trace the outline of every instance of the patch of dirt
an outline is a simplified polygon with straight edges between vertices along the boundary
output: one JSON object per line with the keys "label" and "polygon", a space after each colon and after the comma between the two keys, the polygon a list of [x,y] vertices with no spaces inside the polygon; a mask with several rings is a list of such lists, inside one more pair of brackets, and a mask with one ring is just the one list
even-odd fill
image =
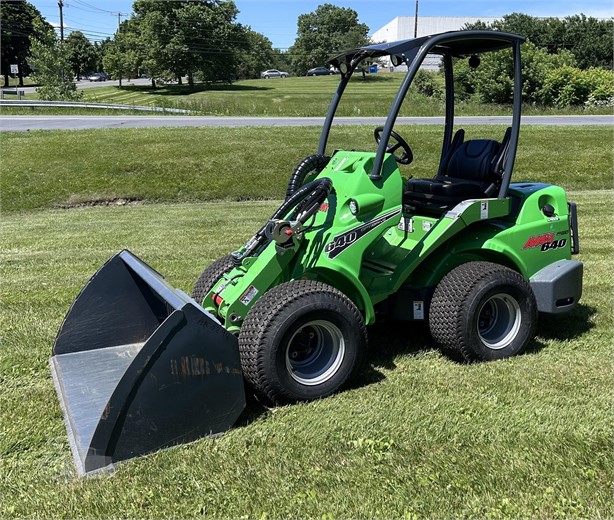
{"label": "patch of dirt", "polygon": [[113,198],[111,199],[99,199],[80,201],[72,201],[70,200],[63,204],[59,204],[58,207],[62,209],[70,209],[92,207],[117,206],[134,206],[146,204],[145,200],[133,198]]}

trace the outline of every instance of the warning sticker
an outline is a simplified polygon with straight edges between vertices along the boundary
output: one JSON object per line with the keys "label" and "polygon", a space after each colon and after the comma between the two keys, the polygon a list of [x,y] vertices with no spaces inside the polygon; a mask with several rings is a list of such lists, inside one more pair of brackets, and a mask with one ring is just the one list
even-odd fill
{"label": "warning sticker", "polygon": [[413,316],[414,320],[424,320],[424,302],[422,301],[413,301]]}
{"label": "warning sticker", "polygon": [[481,201],[480,206],[480,218],[483,219],[488,219],[488,205],[489,207],[488,201]]}
{"label": "warning sticker", "polygon": [[251,284],[248,288],[240,298],[240,301],[243,305],[248,306],[249,304],[258,293],[259,292],[257,288],[252,285]]}

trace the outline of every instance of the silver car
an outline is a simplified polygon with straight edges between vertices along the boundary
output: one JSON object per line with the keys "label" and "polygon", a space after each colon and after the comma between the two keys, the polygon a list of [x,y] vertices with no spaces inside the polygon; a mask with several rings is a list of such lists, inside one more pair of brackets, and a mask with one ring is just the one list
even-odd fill
{"label": "silver car", "polygon": [[277,78],[286,78],[290,75],[286,72],[280,71],[276,69],[270,69],[263,72],[261,72],[260,76],[262,79]]}

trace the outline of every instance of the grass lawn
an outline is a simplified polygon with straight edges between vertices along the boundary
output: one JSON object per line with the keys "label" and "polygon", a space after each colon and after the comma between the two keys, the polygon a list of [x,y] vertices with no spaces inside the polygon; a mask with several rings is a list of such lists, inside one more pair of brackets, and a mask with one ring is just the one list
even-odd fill
{"label": "grass lawn", "polygon": [[[175,129],[14,133],[2,135],[2,233],[0,237],[0,284],[2,346],[0,350],[0,515],[4,518],[290,518],[610,518],[612,514],[613,431],[612,392],[613,293],[612,134],[608,128],[523,128],[516,180],[540,180],[564,185],[579,208],[581,259],[585,265],[583,301],[570,315],[540,318],[537,337],[526,354],[500,362],[460,365],[433,349],[426,327],[404,324],[371,327],[369,363],[352,389],[316,402],[266,410],[252,402],[244,419],[228,433],[118,465],[116,473],[76,481],[64,425],[47,364],[57,329],[78,291],[101,264],[121,248],[128,248],[166,276],[170,283],[188,292],[204,266],[242,244],[277,207],[291,168],[315,148],[316,129]],[[439,133],[431,127],[400,128],[414,148],[417,162],[405,170],[417,176],[429,175],[439,149]],[[338,139],[371,146],[371,127],[343,127]],[[159,203],[92,206],[83,203],[135,199]],[[471,133],[502,132],[502,128],[470,127]]]}
{"label": "grass lawn", "polygon": [[[197,84],[193,91],[186,85],[164,85],[154,89],[147,85],[104,86],[82,89],[85,101],[92,102],[188,109],[200,115],[252,116],[324,116],[339,82],[339,76],[321,76],[266,80],[258,79],[237,81],[229,85],[223,84],[209,85]],[[354,77],[348,86],[338,109],[338,116],[386,116],[405,75],[401,73],[369,75],[364,81],[360,76]],[[424,96],[411,89],[401,110],[401,115],[416,116],[444,115],[444,99]],[[612,107],[585,107],[551,108],[527,105],[523,109],[524,115],[563,114],[612,114]],[[511,107],[480,103],[473,100],[457,102],[456,115],[511,115]],[[22,114],[16,108],[3,108],[4,114]],[[36,113],[54,113],[58,109],[39,108]],[[36,93],[26,95],[26,99],[37,99]],[[83,108],[75,113],[86,113]]]}
{"label": "grass lawn", "polygon": [[53,115],[62,116],[81,115],[104,116],[119,116],[136,115],[140,116],[147,115],[161,116],[170,114],[170,112],[156,112],[140,110],[136,110],[131,108],[125,109],[114,109],[92,108],[79,107],[69,108],[50,106],[24,107],[19,107],[7,105],[2,105],[0,108],[0,115],[8,116],[9,115],[23,115],[30,116]]}
{"label": "grass lawn", "polygon": [[[230,85],[197,85],[195,91],[191,91],[188,86],[169,85],[153,89],[149,86],[104,87],[84,89],[84,100],[105,103],[116,103],[189,109],[204,115],[271,116],[324,116],[339,82],[339,76],[323,76],[265,80],[259,79],[238,81]],[[348,85],[338,109],[338,116],[382,116],[386,115],[405,75],[401,73],[370,75],[365,81],[357,75]],[[425,97],[412,90],[406,100],[400,115],[423,116],[444,115],[444,103],[442,99]],[[472,101],[457,103],[457,115],[507,115],[512,112],[508,106],[486,105]],[[612,114],[612,107],[585,110],[581,107],[564,109],[538,107],[527,105],[524,109],[525,115],[548,114],[576,114],[581,113]]]}
{"label": "grass lawn", "polygon": [[[123,198],[149,202],[267,199],[283,197],[290,174],[302,158],[316,151],[319,134],[318,128],[160,128],[156,129],[119,129],[76,131],[46,131],[1,133],[3,174],[0,181],[3,211],[10,212],[57,206],[71,206]],[[515,175],[515,181],[541,181],[561,185],[567,189],[600,189],[612,187],[612,131],[610,127],[547,127],[525,126],[522,131]],[[396,128],[414,149],[414,164],[402,167],[403,175],[418,177],[432,177],[436,171],[441,148],[442,130],[434,126],[409,126]],[[335,148],[376,150],[372,127],[333,127],[329,151]],[[467,130],[468,138],[489,137],[501,139],[504,129],[497,126],[469,126]]]}
{"label": "grass lawn", "polygon": [[[2,88],[16,87],[20,88],[19,82],[19,78],[15,77],[9,76],[9,80],[8,84],[4,85],[4,77],[2,77]],[[28,77],[24,77],[23,84],[24,87],[30,86],[34,86],[35,85],[33,81]]]}
{"label": "grass lawn", "polygon": [[220,438],[203,440],[118,466],[115,474],[75,481],[65,430],[47,364],[55,334],[72,299],[96,268],[118,249],[128,247],[162,272],[175,285],[188,291],[203,266],[242,243],[277,205],[273,202],[178,204],[49,210],[3,216],[1,278],[3,347],[0,353],[0,448],[3,469],[0,479],[0,508],[3,517],[73,518],[288,517],[331,518],[373,517],[438,518],[465,517],[606,518],[611,514],[612,436],[612,216],[602,213],[614,203],[612,190],[571,192],[579,207],[585,281],[582,305],[570,315],[540,320],[538,336],[529,353],[506,361],[460,366],[432,348],[425,328],[406,325],[371,329],[370,364],[353,389],[317,402],[268,410],[251,405],[249,418]]}

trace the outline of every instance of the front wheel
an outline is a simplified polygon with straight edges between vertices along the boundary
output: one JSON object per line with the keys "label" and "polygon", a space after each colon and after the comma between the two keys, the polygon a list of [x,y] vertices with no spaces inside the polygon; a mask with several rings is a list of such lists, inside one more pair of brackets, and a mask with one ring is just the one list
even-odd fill
{"label": "front wheel", "polygon": [[242,326],[239,337],[239,345],[242,368],[245,378],[257,393],[275,403],[307,401],[327,396],[341,389],[359,370],[366,353],[367,343],[366,329],[363,318],[353,302],[337,289],[317,281],[297,280],[282,284],[265,293],[249,312]]}
{"label": "front wheel", "polygon": [[223,275],[231,271],[234,266],[233,260],[231,255],[227,255],[220,258],[207,267],[203,271],[195,283],[192,293],[192,298],[202,305],[204,297],[208,294],[211,289],[216,285]]}
{"label": "front wheel", "polygon": [[522,351],[534,336],[537,319],[537,307],[532,289],[529,284],[519,273],[501,265],[488,262],[469,262],[454,269],[443,278],[435,290],[429,312],[429,325],[433,338],[444,349],[460,352],[465,360],[495,360],[510,357]]}

